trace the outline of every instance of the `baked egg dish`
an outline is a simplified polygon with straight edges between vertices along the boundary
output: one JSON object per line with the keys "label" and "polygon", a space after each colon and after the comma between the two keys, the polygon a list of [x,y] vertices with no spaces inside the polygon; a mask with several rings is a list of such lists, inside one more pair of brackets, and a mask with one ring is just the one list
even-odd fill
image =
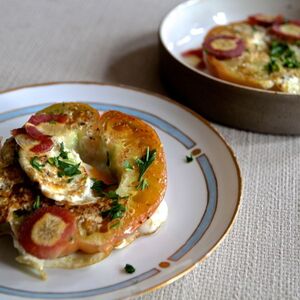
{"label": "baked egg dish", "polygon": [[256,14],[249,17],[245,20],[215,27],[208,31],[201,48],[189,50],[182,54],[186,62],[199,69],[206,70],[210,74],[216,77],[224,80],[242,85],[266,90],[270,90],[292,94],[300,94],[300,20],[289,20],[280,15],[275,16],[262,14]]}
{"label": "baked egg dish", "polygon": [[154,129],[141,120],[118,111],[107,111],[100,115],[98,111],[85,104],[79,103],[62,103],[52,105],[30,117],[24,125],[11,131],[12,136],[4,142],[0,152],[0,226],[13,237],[13,244],[20,254],[15,260],[27,266],[42,278],[46,278],[45,268],[77,268],[97,263],[109,255],[113,249],[120,249],[134,241],[138,236],[154,233],[167,218],[168,210],[164,197],[167,185],[166,162],[162,143]]}

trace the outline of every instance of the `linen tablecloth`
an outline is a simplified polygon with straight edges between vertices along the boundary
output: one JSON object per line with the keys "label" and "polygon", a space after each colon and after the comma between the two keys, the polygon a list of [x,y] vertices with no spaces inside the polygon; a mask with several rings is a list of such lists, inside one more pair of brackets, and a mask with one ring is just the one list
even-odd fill
{"label": "linen tablecloth", "polygon": [[[159,78],[158,69],[158,27],[163,16],[181,1],[175,0],[63,0],[38,0],[1,0],[0,13],[0,90],[27,84],[55,81],[77,80],[110,82],[127,84],[166,94]],[[187,275],[172,284],[137,299],[300,299],[300,183],[300,141],[300,137],[261,135],[215,125],[237,154],[244,180],[244,193],[238,217],[232,230],[218,249],[204,262]]]}

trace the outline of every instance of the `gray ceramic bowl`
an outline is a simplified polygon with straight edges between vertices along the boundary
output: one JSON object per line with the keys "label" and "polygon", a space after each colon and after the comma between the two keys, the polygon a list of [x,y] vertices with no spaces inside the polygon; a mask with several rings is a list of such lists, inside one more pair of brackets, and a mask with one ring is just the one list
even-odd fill
{"label": "gray ceramic bowl", "polygon": [[244,19],[249,15],[257,13],[281,14],[292,19],[299,19],[300,13],[300,0],[226,0],[191,0],[177,6],[165,17],[161,24],[159,33],[160,41],[160,55],[162,78],[176,99],[213,121],[238,128],[257,132],[279,134],[300,134],[300,95],[295,95],[278,92],[261,90],[231,83],[214,77],[187,64],[181,56],[182,52],[201,46],[203,38],[208,30],[216,25]]}

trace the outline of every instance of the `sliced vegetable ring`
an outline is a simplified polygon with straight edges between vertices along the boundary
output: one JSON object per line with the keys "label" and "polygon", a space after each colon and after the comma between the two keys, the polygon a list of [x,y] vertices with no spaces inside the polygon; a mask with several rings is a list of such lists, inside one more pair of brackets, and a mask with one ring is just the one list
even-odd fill
{"label": "sliced vegetable ring", "polygon": [[203,49],[212,55],[219,59],[227,59],[237,57],[241,55],[245,49],[245,45],[242,39],[241,39],[237,37],[224,35],[219,35],[206,39],[203,45]]}

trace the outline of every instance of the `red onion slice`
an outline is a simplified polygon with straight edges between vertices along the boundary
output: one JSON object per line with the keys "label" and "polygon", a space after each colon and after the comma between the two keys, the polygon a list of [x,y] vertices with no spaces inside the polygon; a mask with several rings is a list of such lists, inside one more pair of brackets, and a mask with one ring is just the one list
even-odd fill
{"label": "red onion slice", "polygon": [[284,17],[280,15],[275,16],[258,13],[259,14],[251,15],[248,18],[248,23],[252,25],[258,25],[266,27],[272,26],[274,24],[280,24],[284,22]]}
{"label": "red onion slice", "polygon": [[205,40],[203,44],[203,49],[212,55],[219,59],[228,59],[240,56],[244,51],[245,49],[245,44],[243,40],[237,37],[231,36],[222,35],[218,35]]}
{"label": "red onion slice", "polygon": [[295,40],[299,40],[300,38],[300,20],[293,20],[283,24],[274,24],[272,27],[272,32],[279,37],[285,39]]}
{"label": "red onion slice", "polygon": [[11,130],[11,133],[13,137],[15,137],[20,134],[25,134],[27,133],[24,127],[20,128],[18,128]]}
{"label": "red onion slice", "polygon": [[26,132],[32,139],[42,141],[47,139],[50,138],[49,136],[44,134],[37,129],[34,125],[27,123],[26,122],[25,127]]}
{"label": "red onion slice", "polygon": [[42,153],[47,152],[51,150],[53,146],[54,145],[52,139],[48,137],[49,138],[45,139],[39,143],[39,144],[35,146],[30,149],[31,151],[38,154],[38,153]]}

